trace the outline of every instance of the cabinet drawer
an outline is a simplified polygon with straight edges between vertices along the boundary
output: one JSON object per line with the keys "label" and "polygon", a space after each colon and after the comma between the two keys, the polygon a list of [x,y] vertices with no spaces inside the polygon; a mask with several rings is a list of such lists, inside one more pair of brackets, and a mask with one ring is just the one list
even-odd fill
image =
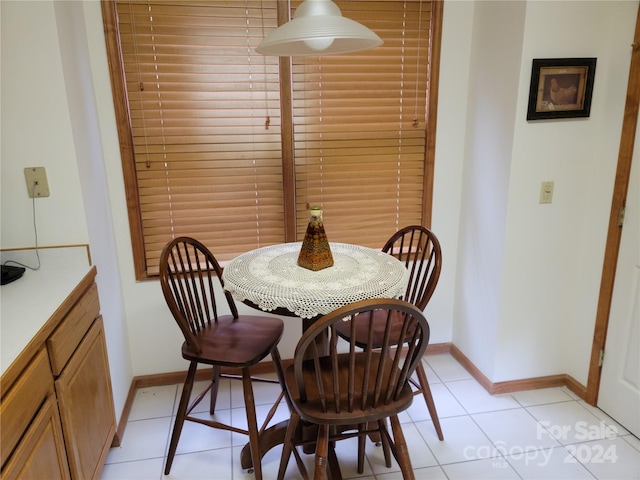
{"label": "cabinet drawer", "polygon": [[0,429],[2,433],[2,440],[0,447],[1,462],[3,466],[48,395],[53,392],[53,380],[46,351],[42,349],[34,358],[7,394],[3,395],[0,407]]}
{"label": "cabinet drawer", "polygon": [[87,291],[71,309],[62,322],[47,341],[47,345],[51,364],[51,368],[54,376],[58,377],[73,353],[99,313],[100,308],[97,287],[93,282]]}

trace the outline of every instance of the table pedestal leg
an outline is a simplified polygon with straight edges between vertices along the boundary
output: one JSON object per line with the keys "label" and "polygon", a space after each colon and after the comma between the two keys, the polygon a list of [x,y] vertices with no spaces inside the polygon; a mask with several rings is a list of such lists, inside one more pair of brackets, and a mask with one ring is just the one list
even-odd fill
{"label": "table pedestal leg", "polygon": [[[288,420],[284,420],[266,429],[260,434],[259,441],[261,456],[263,456],[273,447],[283,444],[287,427]],[[249,442],[243,448],[241,452],[241,465],[243,469],[248,469],[252,467],[251,453]]]}
{"label": "table pedestal leg", "polygon": [[[276,446],[284,443],[288,420],[285,420],[264,430],[260,435],[259,441],[261,458],[271,449]],[[342,480],[342,478],[335,450],[335,442],[330,442],[328,456],[327,476],[329,480]],[[317,426],[304,427],[301,422],[294,438],[294,443],[302,439],[309,440],[315,440],[317,431]],[[241,452],[241,467],[244,469],[250,469],[252,465],[250,446],[248,442],[243,448]],[[304,453],[315,453],[315,444],[303,446]],[[307,447],[311,447],[309,452],[306,451]]]}

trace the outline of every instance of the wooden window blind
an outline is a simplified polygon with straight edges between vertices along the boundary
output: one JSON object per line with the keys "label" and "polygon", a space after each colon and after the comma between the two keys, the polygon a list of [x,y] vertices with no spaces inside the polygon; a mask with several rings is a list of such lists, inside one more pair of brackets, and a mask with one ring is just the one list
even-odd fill
{"label": "wooden window blind", "polygon": [[279,84],[277,59],[254,54],[254,50],[266,31],[276,27],[275,1],[262,0],[248,1],[117,1],[121,47],[130,117],[146,265],[151,274],[157,273],[158,258],[164,245],[175,236],[186,235],[196,237],[211,248],[219,259],[231,258],[239,252],[283,241],[282,175],[279,114]]}
{"label": "wooden window blind", "polygon": [[[385,40],[382,48],[341,56],[291,58],[291,63],[253,52],[263,37],[276,26],[289,2],[285,0],[111,0],[102,2],[137,279],[157,276],[157,261],[164,245],[174,236],[191,235],[204,242],[221,261],[257,247],[303,238],[311,205],[322,205],[329,241],[354,243],[379,248],[396,229],[408,224],[430,224],[437,84],[437,71],[442,4],[439,0],[336,0],[344,15],[370,27]],[[291,16],[301,1],[291,0]]]}
{"label": "wooden window blind", "polygon": [[385,42],[381,47],[355,54],[339,56],[293,58],[293,94],[297,213],[297,231],[300,238],[304,235],[310,205],[322,205],[325,227],[330,240],[380,248],[398,228],[423,222],[423,199],[425,192],[426,122],[431,19],[431,1],[359,1],[338,2],[344,15],[366,25],[377,33]]}

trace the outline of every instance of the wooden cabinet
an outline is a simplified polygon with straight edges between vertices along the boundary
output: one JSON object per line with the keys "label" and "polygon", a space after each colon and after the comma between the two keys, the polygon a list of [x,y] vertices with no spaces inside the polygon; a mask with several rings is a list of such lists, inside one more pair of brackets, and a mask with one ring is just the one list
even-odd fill
{"label": "wooden cabinet", "polygon": [[110,447],[115,430],[115,419],[108,368],[106,347],[101,317],[98,317],[55,384],[67,449],[67,455],[73,479],[88,479],[97,477]]}
{"label": "wooden cabinet", "polygon": [[99,478],[105,460],[115,433],[115,417],[103,324],[103,320],[100,314],[94,267],[66,299],[26,348],[1,377],[2,397],[0,403],[0,429],[1,433],[0,452],[3,479],[63,479],[82,480]]}
{"label": "wooden cabinet", "polygon": [[51,371],[46,350],[42,349],[36,355],[9,391],[3,395],[0,405],[0,415],[2,438],[0,449],[3,467],[2,478],[6,480],[17,478],[54,478],[69,479],[69,471],[54,389],[54,381]]}
{"label": "wooden cabinet", "polygon": [[46,400],[38,412],[15,452],[2,471],[3,480],[24,479],[33,479],[68,480],[70,476],[57,407],[55,398],[52,394]]}

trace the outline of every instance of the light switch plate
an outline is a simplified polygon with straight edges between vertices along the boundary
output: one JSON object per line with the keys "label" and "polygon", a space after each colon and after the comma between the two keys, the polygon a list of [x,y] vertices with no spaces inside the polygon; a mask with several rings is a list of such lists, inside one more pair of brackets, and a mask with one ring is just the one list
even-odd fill
{"label": "light switch plate", "polygon": [[49,188],[45,168],[43,167],[26,167],[24,170],[27,187],[29,198],[41,198],[50,196]]}
{"label": "light switch plate", "polygon": [[541,204],[551,204],[553,199],[554,181],[543,181],[541,184],[539,202]]}

